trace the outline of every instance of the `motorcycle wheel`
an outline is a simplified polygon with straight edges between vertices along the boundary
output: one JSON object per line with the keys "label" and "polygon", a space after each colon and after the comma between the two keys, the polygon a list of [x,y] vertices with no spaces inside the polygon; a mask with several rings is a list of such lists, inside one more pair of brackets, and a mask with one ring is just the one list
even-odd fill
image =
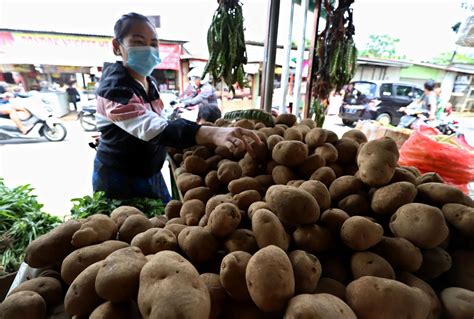
{"label": "motorcycle wheel", "polygon": [[91,114],[81,114],[80,119],[80,124],[84,131],[88,132],[97,131],[96,120],[95,115]]}
{"label": "motorcycle wheel", "polygon": [[376,121],[383,125],[390,125],[391,123],[391,116],[387,113],[383,113],[378,116],[377,115]]}
{"label": "motorcycle wheel", "polygon": [[67,130],[66,129],[63,125],[59,123],[54,123],[52,129],[45,125],[41,130],[41,134],[48,140],[51,141],[56,142],[64,140],[67,134]]}

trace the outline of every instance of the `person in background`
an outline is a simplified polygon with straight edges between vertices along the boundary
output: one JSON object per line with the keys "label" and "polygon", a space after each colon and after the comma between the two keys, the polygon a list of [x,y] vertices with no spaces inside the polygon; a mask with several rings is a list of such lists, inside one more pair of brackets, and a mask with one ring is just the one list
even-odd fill
{"label": "person in background", "polygon": [[22,119],[26,119],[32,114],[22,106],[15,103],[11,103],[10,99],[14,98],[14,94],[9,92],[5,92],[7,93],[2,94],[0,100],[0,115],[8,115],[10,119],[14,122],[20,132],[25,135],[30,131],[33,126],[27,127],[23,124]]}
{"label": "person in background", "polygon": [[262,143],[253,131],[240,128],[226,128],[205,126],[183,119],[169,121],[160,114],[163,106],[157,87],[156,80],[149,75],[160,62],[159,41],[154,24],[145,16],[135,13],[124,14],[115,24],[112,44],[115,55],[120,56],[122,60],[115,63],[106,63],[103,68],[103,72],[97,92],[97,125],[101,135],[94,162],[93,181],[93,192],[103,191],[108,198],[126,199],[138,197],[159,198],[165,203],[170,199],[161,171],[166,155],[166,146],[181,149],[198,144],[212,144],[226,147],[233,152],[248,150],[253,155],[253,150],[249,142],[253,140],[257,143]]}
{"label": "person in background", "polygon": [[442,96],[441,84],[440,83],[436,83],[434,89],[434,93],[436,100],[436,119],[441,120],[445,119],[445,118],[451,114],[452,110],[452,104],[448,101],[445,100]]}
{"label": "person in background", "polygon": [[203,103],[199,105],[199,109],[197,117],[197,122],[198,124],[202,124],[206,122],[211,123],[213,123],[222,116],[221,112],[219,108],[213,105],[210,105]]}
{"label": "person in background", "polygon": [[75,111],[77,111],[77,102],[81,101],[80,100],[80,95],[78,91],[73,85],[73,83],[69,83],[68,87],[66,90],[66,92],[68,96],[68,100],[71,105],[72,102]]}
{"label": "person in background", "polygon": [[193,76],[192,79],[196,88],[196,96],[186,98],[181,101],[181,107],[197,106],[203,104],[210,106],[218,107],[218,102],[215,88],[210,84],[208,76],[203,79],[199,76]]}
{"label": "person in background", "polygon": [[429,80],[424,83],[424,94],[421,100],[421,107],[429,113],[429,120],[434,120],[436,117],[437,104],[436,97],[434,90],[435,86],[435,82],[433,80]]}

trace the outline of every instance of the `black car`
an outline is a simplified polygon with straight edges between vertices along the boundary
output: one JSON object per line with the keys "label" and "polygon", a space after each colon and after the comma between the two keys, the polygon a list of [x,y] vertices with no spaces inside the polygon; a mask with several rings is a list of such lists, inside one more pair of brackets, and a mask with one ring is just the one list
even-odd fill
{"label": "black car", "polygon": [[416,99],[420,99],[424,93],[423,87],[410,83],[387,81],[354,81],[347,86],[343,102],[340,108],[339,115],[345,125],[350,125],[359,120],[376,120],[384,124],[398,125],[400,118],[404,114],[399,111],[400,107],[405,107]]}

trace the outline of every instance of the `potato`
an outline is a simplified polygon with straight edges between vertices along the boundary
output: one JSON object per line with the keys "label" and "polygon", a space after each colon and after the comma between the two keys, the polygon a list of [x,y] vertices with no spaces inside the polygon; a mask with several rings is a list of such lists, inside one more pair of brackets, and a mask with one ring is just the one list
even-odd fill
{"label": "potato", "polygon": [[138,234],[152,228],[152,224],[147,217],[140,215],[133,215],[128,217],[127,217],[119,229],[118,236],[120,240],[125,242],[130,243],[133,238]]}
{"label": "potato", "polygon": [[89,318],[92,319],[140,319],[141,317],[139,311],[138,306],[133,300],[127,300],[129,301],[118,303],[113,303],[109,301],[105,302],[96,308],[91,314]]}
{"label": "potato", "polygon": [[345,284],[352,279],[352,275],[350,271],[350,260],[344,255],[333,252],[329,252],[328,254],[321,255],[320,261],[321,261],[323,273],[322,274],[323,277],[327,277],[336,280],[341,283]]}
{"label": "potato", "polygon": [[329,188],[329,192],[331,197],[331,200],[336,202],[341,200],[349,195],[357,193],[361,189],[363,185],[361,181],[357,178],[353,176],[341,176],[332,182]]}
{"label": "potato", "polygon": [[248,262],[252,256],[248,253],[243,251],[235,251],[226,255],[223,259],[220,268],[220,281],[225,290],[234,300],[241,301],[250,300],[250,296],[245,279],[245,275]]}
{"label": "potato", "polygon": [[177,239],[173,232],[167,229],[157,228],[152,228],[148,230],[135,236],[131,242],[131,245],[140,248],[143,254],[146,255],[154,254],[160,251],[167,250],[176,250],[177,246]]}
{"label": "potato", "polygon": [[421,290],[417,288],[413,288],[394,280],[368,276],[364,276],[350,283],[346,289],[347,303],[354,311],[359,318],[365,318],[369,319],[376,318],[397,319],[401,318],[426,319],[430,312],[430,301],[427,295]]}
{"label": "potato", "polygon": [[255,304],[262,310],[266,312],[274,312],[282,310],[285,306],[286,302],[294,295],[295,288],[295,284],[291,262],[285,252],[278,247],[272,245],[261,249],[250,258],[246,270],[246,282],[251,297]]}
{"label": "potato", "polygon": [[231,193],[235,195],[247,190],[254,190],[259,191],[261,187],[259,183],[255,178],[249,177],[241,177],[241,178],[234,180],[229,183],[228,188]]}
{"label": "potato", "polygon": [[214,170],[212,171],[211,171],[206,175],[204,183],[206,187],[207,187],[212,190],[211,191],[215,193],[219,193],[221,189],[225,188],[223,186],[223,185],[219,179],[218,180],[217,172],[218,171]]}
{"label": "potato", "polygon": [[192,226],[196,226],[201,218],[205,213],[205,206],[204,202],[198,199],[190,199],[192,200],[185,201],[180,211],[180,215],[181,217],[184,221],[186,225]]}
{"label": "potato", "polygon": [[272,152],[272,159],[278,163],[278,164],[290,167],[298,166],[302,164],[308,156],[308,147],[304,143],[297,141],[283,141],[276,144]]}
{"label": "potato", "polygon": [[247,190],[233,196],[233,202],[242,210],[247,211],[248,207],[253,203],[261,200],[261,196],[259,192],[255,190]]}
{"label": "potato", "polygon": [[43,268],[57,263],[61,261],[69,254],[76,249],[71,243],[72,237],[76,231],[80,229],[81,225],[81,222],[74,220],[70,220],[60,225],[48,233],[41,236],[31,242],[26,249],[25,261],[31,268]]}
{"label": "potato", "polygon": [[166,225],[178,224],[182,225],[186,225],[185,220],[184,218],[178,217],[176,218],[174,218],[167,221]]}
{"label": "potato", "polygon": [[456,286],[462,288],[468,289],[474,291],[474,252],[467,250],[457,250],[451,253],[452,261],[452,266],[448,273],[449,282],[452,286]]}
{"label": "potato", "polygon": [[336,296],[337,297],[344,301],[346,300],[345,294],[345,290],[346,288],[343,284],[336,280],[331,278],[324,277],[319,279],[318,285],[315,291],[315,293],[320,294],[324,293]]}
{"label": "potato", "polygon": [[273,178],[271,174],[267,175],[259,175],[254,178],[259,182],[259,183],[262,189],[266,191],[269,187],[273,185]]}
{"label": "potato", "polygon": [[109,217],[105,215],[101,214],[96,214],[87,218],[83,221],[80,229],[75,232],[72,238],[71,243],[76,247],[82,247],[103,242],[107,240],[116,239],[118,229],[116,223]]}
{"label": "potato", "polygon": [[302,250],[293,250],[289,255],[290,261],[292,265],[295,281],[295,294],[314,293],[318,284],[322,271],[321,264],[317,257]]}
{"label": "potato", "polygon": [[217,170],[217,165],[222,159],[222,157],[218,155],[214,155],[206,159],[206,162],[208,170]]}
{"label": "potato", "polygon": [[180,216],[180,211],[182,206],[182,202],[177,200],[172,200],[168,202],[165,208],[165,214],[168,219],[169,220]]}
{"label": "potato", "polygon": [[238,163],[241,168],[242,172],[242,176],[254,177],[255,176],[259,173],[259,166],[257,162],[247,153],[246,153],[244,157]]}
{"label": "potato", "polygon": [[174,174],[176,177],[176,178],[183,174],[188,174],[190,173],[186,173],[186,172],[183,166],[179,166],[181,167],[177,167],[174,172]]}
{"label": "potato", "polygon": [[274,245],[280,248],[285,251],[287,251],[290,243],[290,238],[286,232],[284,227],[276,215],[272,212],[266,209],[262,208],[255,211],[252,217],[252,230],[254,234],[257,244],[260,249],[270,245]]}
{"label": "potato", "polygon": [[378,187],[387,185],[391,180],[395,173],[395,169],[399,156],[398,148],[394,140],[387,137],[385,137],[380,139],[371,141],[363,145],[360,150],[357,157],[357,163],[359,167],[360,179],[366,184],[373,187]]}
{"label": "potato", "polygon": [[249,152],[245,154],[252,157],[254,161],[256,161],[260,163],[266,162],[270,155],[267,145],[264,140],[263,142],[259,144],[253,140],[249,143],[254,152],[255,153],[251,156]]}
{"label": "potato", "polygon": [[397,274],[397,280],[402,282],[407,285],[411,287],[415,287],[420,289],[427,294],[430,300],[431,306],[430,314],[428,318],[432,319],[439,318],[441,314],[442,310],[441,302],[433,289],[429,284],[410,273],[406,272],[402,272]]}
{"label": "potato", "polygon": [[311,148],[315,148],[322,145],[326,142],[327,136],[327,131],[321,128],[313,128],[306,134],[305,139],[306,144]]}
{"label": "potato", "polygon": [[394,213],[397,209],[406,204],[412,203],[416,199],[417,190],[415,186],[411,183],[407,182],[400,182],[392,184],[383,187],[376,190],[372,198],[371,207],[374,212],[380,214],[390,215]]}
{"label": "potato", "polygon": [[214,273],[205,273],[200,275],[200,277],[206,286],[209,292],[211,303],[211,309],[209,319],[216,319],[220,317],[224,310],[228,297],[226,292],[221,283],[219,275]]}
{"label": "potato", "polygon": [[275,124],[283,124],[289,127],[293,126],[296,123],[297,119],[295,115],[290,113],[283,113],[281,114],[280,114],[276,117]]}
{"label": "potato", "polygon": [[295,179],[296,177],[292,170],[291,169],[287,167],[282,165],[278,165],[273,168],[272,172],[272,176],[275,184],[281,184],[285,185],[290,181]]}
{"label": "potato", "polygon": [[0,306],[0,319],[41,319],[46,318],[46,304],[42,297],[37,293],[33,291],[21,291],[7,297]]}
{"label": "potato", "polygon": [[150,218],[149,219],[152,225],[152,228],[164,228],[167,222],[168,222],[168,218],[164,215],[159,215],[161,216],[157,216]]}
{"label": "potato", "polygon": [[418,247],[428,249],[436,247],[440,244],[447,238],[449,231],[444,217],[440,209],[435,207],[417,203],[412,203],[401,206],[391,218],[389,226],[391,231],[395,236],[404,238],[412,242]]}
{"label": "potato", "polygon": [[235,204],[229,203],[222,203],[215,208],[211,213],[209,217],[207,225],[209,226],[209,229],[214,236],[219,237],[225,237],[229,235],[236,230],[241,220],[241,214],[239,208]]}
{"label": "potato", "polygon": [[197,175],[186,173],[187,174],[182,174],[177,177],[177,186],[182,193],[183,194],[184,194],[189,190],[202,185],[203,181],[202,177]]}
{"label": "potato", "polygon": [[322,293],[320,294],[301,294],[294,297],[289,301],[284,318],[287,319],[310,318],[330,318],[351,319],[355,319],[357,318],[354,312],[344,301],[337,297],[326,293]]}
{"label": "potato", "polygon": [[302,139],[303,143],[305,140],[305,136],[308,134],[311,129],[311,128],[305,125],[301,125],[299,124],[293,127],[300,131],[302,135]]}
{"label": "potato", "polygon": [[330,231],[327,229],[315,224],[311,224],[313,225],[308,225],[297,228],[293,233],[293,240],[297,248],[301,249],[314,254],[320,253],[328,250],[333,247],[334,243],[334,239]]}
{"label": "potato", "polygon": [[[95,289],[98,296],[105,300],[116,302],[122,302],[136,298],[138,291],[138,287],[140,272],[142,268],[147,262],[146,258],[138,247],[131,246],[126,248],[120,249],[107,256],[101,265],[96,277],[95,284]],[[120,286],[120,290],[116,288]]]}
{"label": "potato", "polygon": [[416,177],[413,172],[405,168],[399,167],[395,168],[395,173],[390,183],[391,184],[399,182],[408,182],[412,184],[417,185],[416,182]]}
{"label": "potato", "polygon": [[219,167],[217,172],[219,180],[226,185],[227,185],[233,180],[240,178],[242,175],[242,169],[238,163],[234,162],[226,162]]}
{"label": "potato", "polygon": [[474,208],[459,204],[445,204],[442,208],[443,213],[447,221],[453,226],[462,234],[469,237],[474,237]]}
{"label": "potato", "polygon": [[38,276],[39,277],[47,277],[54,278],[61,282],[62,284],[62,279],[61,274],[57,271],[49,269],[48,269],[41,271]]}
{"label": "potato", "polygon": [[258,201],[251,204],[248,209],[248,218],[251,219],[255,211],[262,208],[272,211],[269,205],[264,201]]}
{"label": "potato", "polygon": [[224,159],[231,159],[235,156],[232,153],[227,147],[223,146],[217,146],[215,150],[215,154],[220,156]]}
{"label": "potato", "polygon": [[171,231],[175,236],[177,238],[179,234],[184,228],[188,227],[187,225],[181,224],[167,224],[164,229],[167,230]]}
{"label": "potato", "polygon": [[51,307],[58,304],[62,302],[63,298],[63,291],[61,283],[58,279],[50,277],[38,277],[27,280],[20,284],[11,291],[9,295],[12,295],[18,292],[23,291],[32,291],[38,293],[43,299],[47,307]]}
{"label": "potato", "polygon": [[235,123],[235,127],[241,127],[246,129],[253,130],[255,127],[255,123],[252,121],[247,119],[243,119],[241,120],[240,120]]}
{"label": "potato", "polygon": [[455,203],[464,204],[464,195],[461,190],[456,187],[445,184],[439,183],[425,183],[417,186],[419,197],[422,202],[431,205],[436,206],[441,208],[444,205],[450,203]]}
{"label": "potato", "polygon": [[110,254],[115,251],[129,246],[128,244],[121,241],[111,240],[102,243],[80,248],[68,255],[64,260],[61,266],[61,276],[66,283],[71,284],[76,277],[85,269],[90,265],[106,258]]}
{"label": "potato", "polygon": [[316,170],[326,165],[326,160],[319,155],[315,154],[312,155],[308,156],[302,164],[298,167],[298,171],[301,176],[307,177],[311,176]]}
{"label": "potato", "polygon": [[[265,171],[264,173],[268,175],[271,175],[274,167],[278,166],[279,164],[276,162],[272,160],[270,161],[269,161],[265,167]],[[272,183],[273,185],[273,181],[272,179]]]}
{"label": "potato", "polygon": [[326,139],[326,143],[328,143],[333,144],[339,140],[339,139],[338,135],[334,132],[330,130],[327,130],[325,129],[327,137]]}
{"label": "potato", "polygon": [[334,162],[329,164],[328,163],[328,167],[329,167],[333,170],[336,175],[336,179],[337,178],[341,177],[348,174],[345,174],[345,169],[340,165]]}
{"label": "potato", "polygon": [[297,128],[296,127],[292,127],[285,130],[284,137],[284,139],[287,140],[303,141],[303,135],[301,131]]}
{"label": "potato", "polygon": [[366,215],[370,213],[370,203],[366,196],[361,193],[353,194],[346,197],[339,201],[337,205],[338,208],[346,212],[351,216],[358,215]]}
{"label": "potato", "polygon": [[387,260],[395,270],[414,272],[418,270],[421,266],[423,258],[422,254],[419,248],[414,245],[409,241],[403,238],[399,238],[384,237],[372,250]]}
{"label": "potato", "polygon": [[179,166],[183,161],[183,154],[181,153],[177,153],[172,156],[174,161],[177,166]]}
{"label": "potato", "polygon": [[319,206],[313,196],[306,191],[289,186],[279,185],[274,185],[267,190],[266,197],[266,201],[270,206],[272,211],[275,212],[282,222],[286,225],[292,226],[303,225],[314,223],[318,220],[320,215]]}
{"label": "potato", "polygon": [[97,294],[95,288],[95,281],[99,270],[103,262],[102,260],[90,265],[86,268],[77,276],[71,284],[64,298],[64,305],[66,313],[72,316],[76,316],[87,315],[93,311],[101,302],[100,298]]}
{"label": "potato", "polygon": [[319,224],[324,227],[331,231],[332,234],[338,237],[343,224],[350,216],[345,212],[340,209],[334,208],[332,209],[328,209],[323,212],[320,219]]}
{"label": "potato", "polygon": [[331,203],[331,198],[328,190],[326,186],[322,182],[314,180],[310,180],[302,183],[298,188],[303,190],[307,192],[313,196],[316,200],[319,206],[321,211],[325,210],[329,208]]}
{"label": "potato", "polygon": [[334,171],[329,167],[325,166],[318,169],[310,176],[310,180],[316,180],[320,181],[328,187],[330,187],[331,183],[336,179],[336,175]]}
{"label": "potato", "polygon": [[120,206],[112,211],[110,217],[117,225],[119,229],[123,223],[129,216],[135,215],[139,215],[146,216],[143,212],[136,208],[132,206]]}
{"label": "potato", "polygon": [[311,119],[304,119],[300,121],[299,126],[305,125],[306,126],[311,129],[316,128],[316,124],[317,125],[315,121]]}
{"label": "potato", "polygon": [[305,181],[306,180],[293,180],[289,181],[286,185],[288,186],[292,186],[297,188],[302,185]]}
{"label": "potato", "polygon": [[324,159],[325,159],[326,163],[332,163],[337,161],[338,157],[338,153],[337,149],[331,144],[329,143],[325,143],[322,145],[317,147],[314,154],[319,155]]}
{"label": "potato", "polygon": [[206,216],[210,216],[211,212],[219,205],[223,203],[234,203],[231,195],[221,194],[220,195],[216,195],[210,198],[206,204],[205,211]]}
{"label": "potato", "polygon": [[359,144],[356,140],[346,137],[342,138],[333,144],[337,150],[338,156],[337,162],[343,165],[347,165],[355,162],[359,146]]}
{"label": "potato", "polygon": [[345,245],[354,250],[362,251],[374,246],[379,243],[382,239],[383,234],[383,230],[382,226],[364,217],[358,216],[352,216],[343,223],[340,234],[341,238]]}
{"label": "potato", "polygon": [[264,123],[260,122],[259,122],[255,124],[255,128],[253,129],[258,130],[262,128],[266,127]]}
{"label": "potato", "polygon": [[391,265],[382,257],[374,253],[370,252],[358,252],[353,254],[351,258],[351,269],[354,279],[357,279],[364,276],[371,276],[390,279],[395,279],[395,273]]}
{"label": "potato", "polygon": [[366,143],[368,140],[365,134],[361,131],[357,129],[352,129],[350,130],[345,132],[342,136],[342,138],[347,138],[355,140],[358,144]]}
{"label": "potato", "polygon": [[270,152],[272,152],[275,146],[275,145],[284,140],[284,139],[282,136],[278,135],[274,134],[276,135],[270,135],[267,139],[267,147]]}
{"label": "potato", "polygon": [[195,268],[184,258],[175,252],[167,251],[163,251],[156,254],[142,269],[140,275],[138,299],[138,304],[140,312],[144,319],[151,318],[209,318],[211,310],[211,301],[208,289]]}
{"label": "potato", "polygon": [[443,306],[444,306],[446,318],[459,319],[472,318],[474,315],[474,292],[466,289],[455,287],[451,287],[443,290],[440,295]]}
{"label": "potato", "polygon": [[208,229],[197,226],[189,226],[181,231],[178,236],[178,243],[180,247],[183,251],[193,262],[200,263],[205,262],[210,260],[214,257],[217,252],[217,244],[216,240],[212,234]]}
{"label": "potato", "polygon": [[183,199],[184,201],[185,202],[190,200],[197,199],[205,203],[211,198],[213,194],[211,189],[208,187],[200,186],[190,190],[185,194]]}
{"label": "potato", "polygon": [[186,157],[184,160],[184,166],[187,172],[193,174],[201,176],[203,176],[208,172],[208,168],[207,163],[204,158],[194,155],[193,155]]}
{"label": "potato", "polygon": [[252,254],[258,250],[257,242],[256,241],[253,232],[247,229],[237,229],[225,240],[224,244],[224,248],[227,253],[238,251],[243,251]]}
{"label": "potato", "polygon": [[444,181],[442,177],[437,173],[433,172],[429,172],[422,175],[417,176],[416,181],[416,185],[420,185],[426,183],[444,183]]}
{"label": "potato", "polygon": [[415,274],[422,279],[426,280],[430,280],[438,277],[450,269],[452,265],[451,255],[443,249],[439,247],[435,247],[435,248],[422,251],[423,259],[421,266]]}

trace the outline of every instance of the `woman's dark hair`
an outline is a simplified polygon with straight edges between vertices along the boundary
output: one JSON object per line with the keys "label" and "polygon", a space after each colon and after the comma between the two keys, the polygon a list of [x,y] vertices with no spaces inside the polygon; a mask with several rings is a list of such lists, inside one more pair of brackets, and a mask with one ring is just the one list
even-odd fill
{"label": "woman's dark hair", "polygon": [[131,27],[134,22],[145,22],[149,23],[154,27],[153,23],[150,19],[143,15],[136,13],[132,12],[122,16],[115,24],[114,29],[114,34],[116,39],[120,42],[122,42],[125,37],[127,36],[130,31]]}
{"label": "woman's dark hair", "polygon": [[424,88],[429,91],[432,91],[433,90],[435,86],[435,82],[433,80],[429,80],[424,83]]}
{"label": "woman's dark hair", "polygon": [[204,103],[199,106],[198,117],[197,115],[197,120],[205,120],[203,121],[214,123],[217,119],[221,118],[221,112],[217,107],[209,105],[208,105]]}

